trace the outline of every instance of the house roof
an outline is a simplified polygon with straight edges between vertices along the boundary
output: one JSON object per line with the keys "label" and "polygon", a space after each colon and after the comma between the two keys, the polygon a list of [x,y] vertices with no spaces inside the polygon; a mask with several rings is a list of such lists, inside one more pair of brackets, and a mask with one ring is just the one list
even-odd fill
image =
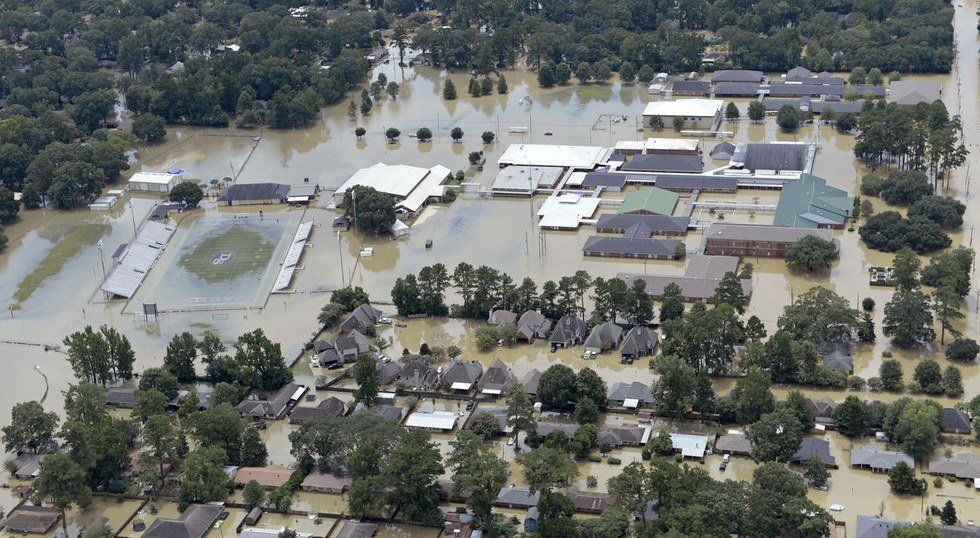
{"label": "house roof", "polygon": [[903,453],[885,450],[872,445],[863,445],[851,451],[850,462],[850,466],[866,466],[875,469],[889,470],[900,462],[904,462],[914,469],[914,461],[912,457]]}
{"label": "house roof", "polygon": [[488,320],[488,324],[493,325],[498,325],[506,323],[516,323],[517,319],[517,314],[507,310],[498,309],[491,312]]}
{"label": "house roof", "polygon": [[769,143],[740,143],[736,145],[735,151],[730,163],[752,171],[761,170],[781,172],[786,171],[803,171],[806,167],[810,147],[808,144],[787,142],[773,142]]}
{"label": "house roof", "polygon": [[250,184],[235,184],[228,187],[218,196],[218,202],[224,202],[263,200],[280,200],[285,199],[290,189],[289,185],[270,183],[254,183]]}
{"label": "house roof", "polygon": [[789,462],[804,463],[814,457],[819,458],[826,465],[830,467],[837,467],[835,456],[830,455],[829,442],[822,439],[806,437],[802,439],[801,445],[797,452],[790,458]]}
{"label": "house roof", "polygon": [[558,321],[550,338],[549,341],[555,343],[567,343],[576,339],[581,339],[585,337],[588,330],[587,323],[577,316],[570,314],[566,314]]}
{"label": "house roof", "polygon": [[160,518],[154,521],[143,535],[144,538],[201,538],[210,528],[224,510],[223,504],[192,504],[182,513],[178,519]]}
{"label": "house roof", "polygon": [[482,364],[477,361],[462,361],[458,359],[453,359],[444,370],[442,381],[442,386],[449,386],[458,383],[472,385],[476,383],[483,371]]}
{"label": "house roof", "polygon": [[656,349],[659,337],[657,332],[644,326],[635,326],[627,331],[620,349],[621,354],[638,356],[650,353]]}
{"label": "house roof", "polygon": [[498,494],[496,503],[516,507],[528,508],[536,506],[540,497],[540,493],[531,494],[528,488],[516,487],[512,485],[503,487]]}
{"label": "house roof", "polygon": [[654,153],[635,155],[618,169],[628,172],[667,172],[690,173],[700,173],[703,169],[703,162],[700,155]]}
{"label": "house roof", "polygon": [[247,399],[238,404],[237,408],[241,413],[251,415],[256,417],[275,416],[279,416],[285,411],[297,389],[303,388],[302,386],[294,383],[289,383],[276,391],[269,399],[263,400],[257,398],[254,394]]}
{"label": "house roof", "polygon": [[822,225],[843,225],[846,219],[850,217],[853,210],[854,198],[845,191],[827,185],[826,180],[804,172],[799,179],[784,182],[777,206],[773,224],[777,226],[784,226],[802,228],[817,228]]}
{"label": "house roof", "polygon": [[376,325],[383,315],[382,311],[375,308],[368,304],[362,304],[353,311],[351,313],[340,326],[341,331],[353,329],[362,329],[369,325]]}
{"label": "house roof", "polygon": [[[631,285],[635,279],[642,279],[646,284],[646,292],[656,298],[662,295],[665,287],[671,283],[677,284],[681,289],[682,296],[689,299],[700,300],[707,300],[712,298],[719,282],[727,272],[733,272],[737,271],[739,259],[733,256],[724,256],[702,255],[690,255],[684,276],[644,275],[625,273],[620,273],[616,275]],[[752,294],[752,284],[751,279],[740,279],[743,290],[747,297]]]}
{"label": "house roof", "polygon": [[887,538],[889,530],[895,526],[906,525],[910,523],[891,520],[881,519],[872,516],[857,515],[856,528],[855,538]]}
{"label": "house roof", "polygon": [[833,416],[833,413],[837,406],[836,402],[835,402],[827,396],[820,398],[811,398],[807,400],[816,417],[823,417],[828,418]]}
{"label": "house roof", "polygon": [[720,112],[724,104],[724,100],[695,98],[693,99],[680,99],[672,101],[652,101],[647,104],[642,114],[644,116],[662,116],[671,117],[675,116],[688,117],[714,117]]}
{"label": "house roof", "polygon": [[525,392],[530,395],[536,395],[538,386],[542,372],[536,369],[532,369],[526,374],[522,380],[522,384]]}
{"label": "house roof", "polygon": [[722,82],[715,85],[713,94],[717,96],[741,96],[750,97],[755,96],[759,93],[760,85],[755,82]]}
{"label": "house roof", "polygon": [[504,394],[510,386],[516,380],[513,374],[510,370],[500,359],[496,359],[485,372],[478,384],[478,388],[480,392],[491,391],[500,391],[495,394]]}
{"label": "house roof", "polygon": [[624,232],[641,224],[653,234],[667,233],[676,234],[682,234],[686,233],[691,217],[679,216],[672,216],[657,214],[636,214],[602,213],[594,226],[599,230],[614,230]]}
{"label": "house roof", "polygon": [[889,101],[903,105],[913,105],[923,102],[931,103],[941,98],[942,86],[940,82],[926,81],[901,80],[889,83]]}
{"label": "house roof", "polygon": [[511,144],[498,159],[500,166],[511,165],[544,166],[588,170],[605,160],[609,152],[606,148],[594,146],[555,145],[535,144]]}
{"label": "house roof", "polygon": [[783,243],[794,243],[806,236],[813,235],[828,241],[833,240],[833,232],[828,229],[808,229],[746,224],[724,224],[714,223],[707,229],[706,237],[710,240],[757,241]]}
{"label": "house roof", "polygon": [[643,445],[650,436],[650,427],[626,426],[601,426],[597,433],[597,442],[601,445],[608,445],[614,447],[619,447],[627,445],[636,446]]}
{"label": "house roof", "polygon": [[701,435],[674,433],[669,433],[675,450],[679,450],[684,457],[704,458],[707,447],[708,437]]}
{"label": "house roof", "polygon": [[571,500],[577,511],[593,513],[600,513],[604,511],[613,504],[612,496],[607,493],[570,490],[565,495]]}
{"label": "house roof", "polygon": [[297,407],[292,410],[289,417],[291,423],[302,423],[311,420],[320,420],[341,415],[344,413],[345,405],[343,401],[333,396],[323,399],[316,407]]}
{"label": "house roof", "polygon": [[399,377],[402,370],[401,365],[396,361],[391,360],[386,362],[379,362],[378,367],[379,381],[384,385],[389,384]]}
{"label": "house roof", "polygon": [[607,400],[621,402],[628,400],[638,400],[646,405],[653,405],[655,401],[652,395],[652,389],[650,386],[638,381],[632,382],[617,382],[612,384],[607,390]]}
{"label": "house roof", "polygon": [[352,485],[353,477],[348,474],[325,472],[318,469],[307,475],[301,484],[301,488],[343,490],[348,488]]}
{"label": "house roof", "polygon": [[128,387],[111,387],[105,389],[104,393],[107,405],[122,406],[130,407],[135,405],[137,400],[134,388]]}
{"label": "house roof", "polygon": [[60,518],[61,512],[54,508],[25,505],[21,505],[20,507],[8,514],[2,523],[2,528],[11,533],[30,533],[43,534],[48,532]]}
{"label": "house roof", "polygon": [[969,415],[962,411],[951,408],[943,408],[943,431],[947,433],[969,433],[971,430],[971,421]]}
{"label": "house roof", "polygon": [[539,420],[536,426],[536,431],[539,436],[546,436],[555,431],[560,431],[569,439],[573,438],[573,437],[580,427],[579,423],[571,422],[562,422],[548,419],[546,420]]}
{"label": "house roof", "polygon": [[[628,214],[643,211],[664,215],[671,215],[679,199],[679,195],[675,193],[661,188],[652,187],[632,191],[626,194],[618,211],[621,214]],[[681,155],[651,155],[651,157],[690,157]]]}
{"label": "house roof", "polygon": [[612,322],[608,321],[594,327],[585,341],[586,348],[605,349],[617,345],[622,337],[623,331],[622,327]]}
{"label": "house roof", "polygon": [[404,426],[409,427],[446,430],[451,430],[455,427],[458,416],[455,412],[437,411],[435,412],[417,412],[410,414]]}
{"label": "house roof", "polygon": [[273,488],[278,487],[286,483],[294,471],[279,465],[271,465],[262,467],[243,467],[239,468],[235,476],[234,481],[239,484],[246,484],[253,479],[265,488]]}
{"label": "house roof", "polygon": [[851,372],[852,368],[852,357],[850,351],[850,345],[848,341],[841,339],[836,340],[816,342],[816,350],[826,366],[833,370],[838,371]]}
{"label": "house roof", "polygon": [[405,411],[403,407],[390,405],[379,405],[367,409],[366,412],[373,414],[387,420],[395,422],[400,422]]}
{"label": "house roof", "polygon": [[710,84],[704,81],[678,80],[673,82],[672,88],[672,92],[676,94],[684,94],[691,95],[695,94],[706,95],[710,92]]}
{"label": "house roof", "polygon": [[413,383],[417,386],[429,385],[435,381],[437,376],[436,370],[427,363],[420,360],[414,360],[403,368],[399,376],[400,379],[408,383]]}
{"label": "house roof", "polygon": [[714,72],[710,81],[714,84],[722,82],[762,82],[764,75],[763,71],[745,70],[720,70]]}
{"label": "house roof", "polygon": [[752,453],[752,444],[748,437],[742,433],[728,433],[717,438],[715,445],[715,450],[719,452],[728,452],[736,454],[748,455]]}
{"label": "house roof", "polygon": [[365,522],[360,522],[352,520],[348,520],[344,522],[342,527],[336,536],[336,538],[368,538],[372,537],[377,533],[378,525],[373,523]]}
{"label": "house roof", "polygon": [[930,457],[928,471],[931,474],[951,475],[961,479],[968,479],[975,480],[980,478],[980,456],[968,452],[954,455],[950,458],[942,457]]}

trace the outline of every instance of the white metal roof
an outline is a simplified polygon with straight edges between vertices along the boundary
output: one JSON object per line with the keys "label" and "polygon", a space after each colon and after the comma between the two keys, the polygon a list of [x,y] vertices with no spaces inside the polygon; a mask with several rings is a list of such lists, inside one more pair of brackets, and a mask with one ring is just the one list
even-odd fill
{"label": "white metal roof", "polygon": [[396,205],[409,211],[414,212],[418,211],[430,197],[442,197],[445,193],[445,187],[443,184],[451,173],[451,170],[441,165],[437,165],[429,169],[423,179],[419,182],[405,199]]}
{"label": "white metal roof", "polygon": [[524,191],[530,192],[540,188],[549,188],[558,183],[562,174],[562,168],[537,166],[516,165],[505,167],[499,171],[492,184],[492,189],[497,190]]}
{"label": "white metal roof", "polygon": [[101,287],[102,290],[121,297],[130,298],[134,295],[136,290],[146,274],[138,272],[133,268],[120,265],[109,275]]}
{"label": "white metal roof", "polygon": [[700,141],[695,139],[661,138],[648,138],[643,144],[646,149],[651,150],[676,150],[697,151]]}
{"label": "white metal roof", "polygon": [[176,228],[154,221],[147,221],[142,225],[133,243],[128,246],[119,263],[113,270],[102,285],[101,289],[112,294],[128,298],[133,296],[147,273],[161,254],[161,250],[169,241]]}
{"label": "white metal roof", "polygon": [[142,225],[136,238],[135,243],[143,244],[156,247],[161,247],[167,244],[177,228],[175,227],[166,225],[156,221],[147,221]]}
{"label": "white metal roof", "polygon": [[684,457],[688,457],[703,458],[705,454],[708,438],[707,436],[675,433],[669,433],[675,450],[679,449]]}
{"label": "white metal roof", "polygon": [[458,417],[456,413],[440,411],[438,412],[416,412],[409,416],[405,424],[407,427],[428,428],[432,429],[451,430],[454,428]]}
{"label": "white metal roof", "polygon": [[355,186],[366,186],[391,195],[401,197],[407,197],[431,171],[429,169],[405,165],[388,165],[384,163],[378,163],[367,168],[363,168],[354,174],[343,184],[337,189],[336,193],[344,193]]}
{"label": "white metal roof", "polygon": [[556,196],[551,196],[544,201],[538,212],[540,217],[539,226],[545,228],[573,229],[578,227],[583,219],[588,218],[594,215],[599,205],[599,197],[584,197],[573,194],[563,194]]}
{"label": "white metal roof", "polygon": [[472,383],[460,382],[454,382],[450,385],[452,390],[461,390],[468,391],[472,387]]}
{"label": "white metal roof", "polygon": [[307,390],[305,386],[298,386],[294,392],[291,396],[290,400],[297,400],[302,397],[302,396],[306,391]]}
{"label": "white metal roof", "polygon": [[681,99],[673,101],[654,101],[647,104],[643,112],[643,116],[665,116],[670,117],[674,116],[691,117],[713,117],[720,111],[724,103],[724,100],[710,99]]}
{"label": "white metal roof", "polygon": [[137,243],[128,246],[126,251],[121,260],[121,264],[130,267],[139,272],[144,273],[148,272],[161,253],[160,249]]}
{"label": "white metal roof", "polygon": [[499,389],[490,389],[486,388],[481,391],[483,394],[496,395],[501,395],[503,390]]}
{"label": "white metal roof", "polygon": [[166,185],[170,183],[174,179],[180,177],[180,174],[174,174],[163,172],[136,172],[129,180],[130,183],[142,183]]}
{"label": "white metal roof", "polygon": [[624,400],[624,402],[623,406],[627,408],[635,408],[639,407],[639,399],[632,398],[628,398]]}
{"label": "white metal roof", "polygon": [[286,253],[283,262],[272,289],[273,293],[282,291],[289,288],[294,273],[310,233],[313,223],[312,221],[307,221],[299,224],[294,235],[293,241]]}
{"label": "white metal roof", "polygon": [[609,149],[601,147],[591,146],[555,145],[528,144],[513,144],[508,147],[501,156],[498,161],[500,165],[548,166],[557,167],[566,167],[576,169],[592,169],[599,163],[606,159]]}

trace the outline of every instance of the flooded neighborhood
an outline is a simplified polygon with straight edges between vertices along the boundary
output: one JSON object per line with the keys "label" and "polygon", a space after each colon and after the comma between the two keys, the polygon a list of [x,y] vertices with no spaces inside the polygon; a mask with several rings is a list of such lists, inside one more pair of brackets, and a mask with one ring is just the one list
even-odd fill
{"label": "flooded neighborhood", "polygon": [[[392,35],[362,84],[300,128],[167,125],[165,139],[137,144],[128,169],[87,207],[23,209],[3,230],[8,242],[0,251],[0,414],[6,463],[0,474],[0,534],[63,536],[291,536],[344,537],[513,536],[900,536],[889,529],[926,523],[922,536],[980,536],[979,369],[969,350],[980,337],[980,304],[973,244],[980,202],[970,176],[980,150],[980,44],[976,1],[953,1],[953,65],[949,74],[901,73],[900,79],[861,85],[884,106],[896,103],[901,83],[937,90],[967,154],[962,165],[942,169],[917,197],[958,199],[960,224],[937,232],[950,240],[939,248],[872,247],[871,217],[898,212],[879,237],[919,220],[917,202],[890,203],[866,181],[903,174],[901,159],[857,158],[874,104],[847,115],[856,127],[842,130],[825,108],[859,103],[794,89],[834,78],[854,92],[847,72],[795,74],[746,70],[671,74],[636,83],[617,74],[603,84],[541,85],[541,62],[521,55],[516,67],[498,69],[507,91],[474,97],[470,71],[433,66],[431,51],[400,46]],[[968,251],[963,291],[949,274],[927,280],[943,255]],[[362,90],[380,78],[396,85],[364,111]],[[759,508],[767,479],[785,489],[778,507]],[[787,130],[773,101],[792,101],[802,119]],[[187,182],[199,187],[200,203],[178,203],[173,190]],[[80,472],[52,480],[51,460]],[[85,465],[120,470],[112,476],[85,476]],[[710,111],[665,113],[689,100]],[[23,414],[55,425],[19,427]],[[102,368],[85,362],[100,353],[115,362]],[[760,103],[770,110],[760,121],[748,119]],[[804,241],[816,243],[814,252],[791,254]],[[947,288],[956,305],[942,311]]]}

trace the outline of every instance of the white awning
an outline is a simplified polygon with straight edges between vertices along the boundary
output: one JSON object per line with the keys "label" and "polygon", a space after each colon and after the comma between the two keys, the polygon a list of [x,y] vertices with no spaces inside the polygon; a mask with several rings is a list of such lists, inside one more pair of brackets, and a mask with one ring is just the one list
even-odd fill
{"label": "white awning", "polygon": [[459,382],[455,382],[451,384],[451,390],[459,390],[468,391],[472,387],[472,383]]}
{"label": "white awning", "polygon": [[629,398],[624,400],[624,407],[629,408],[638,408],[639,406],[639,399]]}
{"label": "white awning", "polygon": [[498,389],[484,389],[481,391],[483,394],[494,395],[498,395],[502,394],[502,390]]}

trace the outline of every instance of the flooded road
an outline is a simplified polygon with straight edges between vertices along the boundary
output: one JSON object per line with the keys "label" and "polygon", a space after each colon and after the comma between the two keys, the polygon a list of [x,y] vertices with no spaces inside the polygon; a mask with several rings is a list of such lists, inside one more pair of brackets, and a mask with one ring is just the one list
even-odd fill
{"label": "flooded road", "polygon": [[[137,370],[160,364],[169,338],[180,331],[215,331],[229,342],[242,333],[261,326],[291,359],[316,330],[316,315],[331,291],[348,282],[364,287],[375,301],[387,302],[394,279],[433,263],[490,265],[520,280],[527,275],[541,284],[584,269],[594,276],[612,277],[619,272],[681,274],[684,262],[611,260],[583,257],[580,249],[593,230],[586,226],[575,232],[538,232],[534,215],[544,198],[488,199],[466,192],[455,203],[428,207],[405,239],[363,237],[351,231],[338,238],[328,226],[336,211],[328,208],[328,196],[304,215],[318,223],[293,282],[295,294],[263,296],[257,308],[167,313],[148,323],[130,313],[141,310],[141,300],[104,302],[97,290],[113,250],[133,237],[134,223],[141,222],[158,197],[128,194],[109,212],[43,210],[23,213],[20,221],[4,230],[11,242],[0,256],[0,295],[4,309],[0,325],[0,368],[7,374],[0,382],[0,424],[6,424],[13,403],[42,396],[47,375],[47,408],[63,413],[61,392],[72,379],[63,355],[26,344],[57,344],[68,333],[87,325],[113,324],[130,338],[137,353]],[[323,110],[322,121],[307,129],[284,131],[169,128],[167,141],[141,150],[136,170],[186,169],[185,176],[205,181],[233,178],[238,182],[316,183],[334,189],[358,169],[379,162],[429,167],[438,164],[473,175],[466,180],[489,186],[494,177],[496,160],[508,144],[521,142],[610,145],[619,140],[677,136],[672,130],[641,132],[640,111],[652,97],[642,85],[575,86],[540,89],[531,73],[505,71],[510,93],[444,102],[439,94],[445,74],[427,67],[399,69],[394,63],[375,68],[402,86],[398,100],[381,99],[368,116],[348,117],[346,102]],[[856,231],[837,231],[842,256],[829,272],[814,275],[789,273],[782,260],[752,259],[755,295],[748,308],[772,331],[784,306],[813,285],[826,285],[856,304],[864,297],[875,298],[877,324],[892,290],[868,285],[866,267],[889,264],[892,257],[862,246]],[[407,348],[414,353],[422,343],[461,346],[465,358],[476,358],[488,365],[498,357],[520,377],[532,368],[542,370],[558,360],[578,369],[590,365],[608,381],[654,381],[644,362],[624,367],[613,353],[585,362],[578,348],[553,353],[541,343],[478,353],[471,334],[477,323],[459,320],[417,320],[381,334],[390,339],[392,356]],[[908,77],[942,81],[948,109],[961,114],[973,164],[980,153],[980,82],[977,71],[976,0],[956,8],[957,61],[952,75]],[[857,180],[865,170],[852,156],[854,138],[817,123],[792,134],[782,133],[771,118],[762,124],[724,123],[735,141],[807,140],[819,143],[814,172],[835,186],[857,194]],[[847,485],[846,512],[837,516],[852,525],[857,513],[877,513],[877,503],[884,500],[886,516],[914,519],[917,503],[886,494],[887,484],[880,476],[840,469],[831,473],[838,486],[813,498],[822,505],[837,501]],[[937,345],[910,351],[895,350],[881,335],[876,343],[854,348],[854,371],[864,378],[875,376],[886,350],[902,362],[908,380],[917,361],[930,355],[947,364]],[[948,193],[969,203],[962,231],[954,234],[954,243],[972,245],[974,227],[980,220],[976,189],[969,189],[969,167],[956,171]],[[962,331],[975,339],[980,331],[977,293],[966,298]],[[966,400],[980,392],[980,372],[976,365],[962,366]],[[954,491],[971,499],[956,502],[959,509],[980,518],[972,491],[950,484],[932,496]],[[772,202],[774,193],[746,191],[733,196],[710,195],[706,199]],[[145,296],[166,294],[165,266],[152,270]],[[483,173],[469,169],[467,153],[483,150],[489,163]],[[743,213],[725,217],[740,222],[766,223],[771,215]],[[407,135],[424,126],[435,133],[432,143],[421,143]],[[404,132],[398,144],[385,144],[384,130],[394,126]],[[288,459],[288,446],[277,438],[269,448],[276,458]],[[843,399],[843,391],[806,390],[807,394]],[[453,126],[464,129],[463,143],[454,144],[448,136]],[[483,130],[496,133],[497,142],[485,146],[479,138]],[[219,213],[256,215],[258,208],[224,209]],[[726,476],[751,473],[751,467],[737,463]],[[359,142],[352,136],[355,126],[365,126],[368,134]],[[467,75],[453,74],[457,88],[466,88]],[[374,248],[372,257],[356,259],[364,245]],[[599,469],[583,469],[580,483],[590,474],[610,474]],[[706,155],[718,141],[706,138],[701,144]],[[289,219],[300,219],[301,210],[288,209]],[[508,134],[511,127],[527,128],[526,134]],[[726,392],[731,382],[719,380],[716,388]],[[847,462],[842,448],[835,444],[837,459]],[[863,397],[885,399],[892,395],[864,393]],[[748,101],[737,100],[744,117]],[[876,212],[887,206],[874,200]],[[706,156],[706,167],[719,165]],[[687,240],[690,245],[699,239],[694,233]]]}

